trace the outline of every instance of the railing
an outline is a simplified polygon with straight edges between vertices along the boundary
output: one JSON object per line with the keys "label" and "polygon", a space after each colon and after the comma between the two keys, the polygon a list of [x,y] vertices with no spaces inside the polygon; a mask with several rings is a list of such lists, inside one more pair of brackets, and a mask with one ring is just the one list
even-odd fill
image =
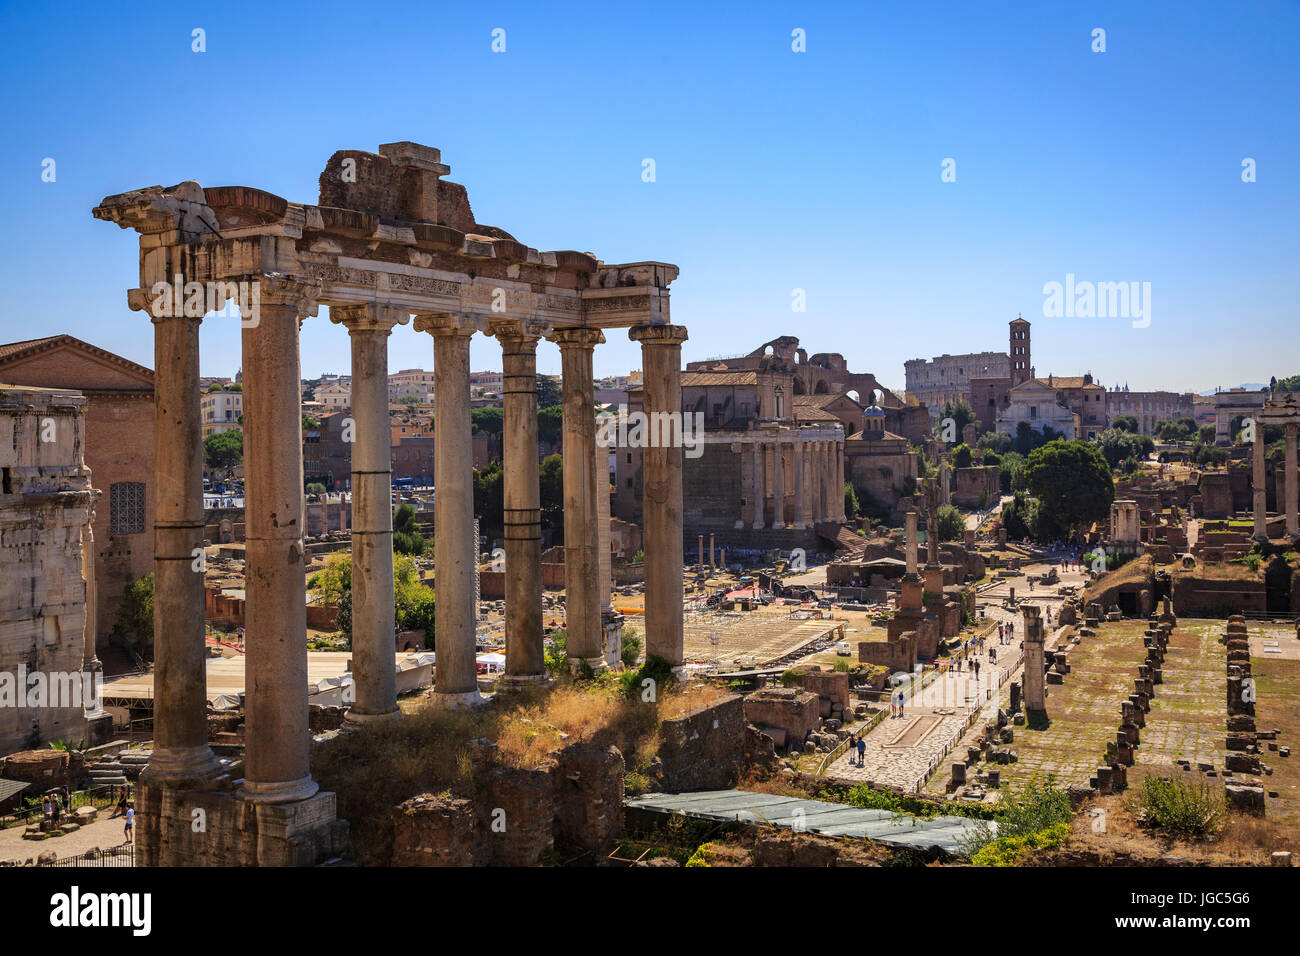
{"label": "railing", "polygon": [[[824,776],[832,763],[842,755],[849,745],[849,738],[846,737],[822,758],[815,772],[815,776]],[[882,709],[871,717],[859,731],[853,732],[860,736],[865,736],[879,724],[886,715],[886,711]]]}
{"label": "railing", "polygon": [[43,867],[134,867],[134,843],[103,849],[95,857],[84,853],[75,856],[63,857],[37,865]]}

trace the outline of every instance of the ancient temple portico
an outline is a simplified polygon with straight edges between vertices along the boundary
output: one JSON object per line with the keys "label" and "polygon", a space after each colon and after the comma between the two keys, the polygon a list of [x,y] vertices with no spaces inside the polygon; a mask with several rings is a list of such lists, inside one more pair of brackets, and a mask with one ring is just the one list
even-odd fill
{"label": "ancient temple portico", "polygon": [[1256,540],[1267,540],[1266,444],[1263,433],[1265,426],[1282,426],[1284,433],[1284,476],[1280,486],[1275,490],[1278,509],[1284,516],[1283,532],[1286,538],[1294,540],[1300,535],[1300,475],[1297,471],[1297,434],[1300,429],[1300,406],[1295,393],[1280,393],[1265,402],[1256,421],[1255,440],[1253,444],[1254,536]]}
{"label": "ancient temple portico", "polygon": [[[355,724],[396,715],[386,342],[393,326],[409,321],[432,338],[435,381],[435,587],[437,595],[434,706],[463,707],[480,705],[475,664],[474,543],[469,404],[469,343],[475,334],[492,334],[501,345],[505,372],[506,684],[544,680],[535,385],[536,345],[543,336],[559,344],[563,361],[568,647],[573,659],[594,667],[607,659],[608,589],[600,587],[600,517],[591,375],[593,350],[613,328],[642,343],[649,412],[680,412],[680,347],[687,330],[670,322],[668,288],[679,270],[662,261],[612,265],[575,251],[540,252],[475,219],[464,187],[448,181],[438,150],[405,141],[365,151],[336,151],[320,176],[319,204],[294,203],[253,187],[154,186],[105,198],[93,215],[139,232],[139,287],[128,292],[129,305],[153,318],[156,348],[157,449],[155,751],[138,795],[142,864],[309,865],[347,840],[331,794],[320,792],[310,773],[306,688],[304,512],[299,353],[300,327],[322,307],[350,332],[353,382],[353,544]],[[222,769],[207,745],[202,577],[194,562],[203,537],[198,324],[233,299],[240,309],[243,347],[247,538],[247,743],[242,775]],[[681,447],[648,449],[645,489],[647,650],[677,666],[683,659]],[[192,809],[205,809],[210,829],[200,837],[189,832]]]}

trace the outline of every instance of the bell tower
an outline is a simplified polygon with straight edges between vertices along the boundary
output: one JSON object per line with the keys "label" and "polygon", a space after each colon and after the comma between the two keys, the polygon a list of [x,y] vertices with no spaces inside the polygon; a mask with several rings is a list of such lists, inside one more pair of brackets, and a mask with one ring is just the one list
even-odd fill
{"label": "bell tower", "polygon": [[1018,315],[1017,319],[1010,321],[1009,340],[1010,379],[1013,387],[1023,383],[1033,376],[1030,343],[1030,323]]}

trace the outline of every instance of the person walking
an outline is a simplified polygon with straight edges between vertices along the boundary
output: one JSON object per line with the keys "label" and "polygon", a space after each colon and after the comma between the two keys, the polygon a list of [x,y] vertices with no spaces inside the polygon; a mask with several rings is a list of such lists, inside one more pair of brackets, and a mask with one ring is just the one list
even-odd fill
{"label": "person walking", "polygon": [[976,681],[978,682],[979,677],[980,665],[980,661],[976,658],[973,663]]}
{"label": "person walking", "polygon": [[48,794],[45,794],[43,801],[43,814],[46,819],[50,819],[52,812],[52,806],[50,798]]}
{"label": "person walking", "polygon": [[133,829],[135,812],[132,805],[128,802],[124,827],[124,842],[129,844],[133,843]]}
{"label": "person walking", "polygon": [[856,744],[856,747],[858,759],[858,766],[862,767],[864,764],[865,751],[866,747],[864,737],[859,737]]}
{"label": "person walking", "polygon": [[905,700],[904,694],[901,690],[898,695],[898,715],[901,719],[904,716]]}

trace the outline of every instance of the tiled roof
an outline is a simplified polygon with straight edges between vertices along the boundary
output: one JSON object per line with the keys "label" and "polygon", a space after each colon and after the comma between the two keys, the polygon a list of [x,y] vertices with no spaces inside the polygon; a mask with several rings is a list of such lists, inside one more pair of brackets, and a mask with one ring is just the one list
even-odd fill
{"label": "tiled roof", "polygon": [[758,380],[757,373],[753,371],[729,371],[723,372],[703,371],[682,372],[681,379],[682,387],[756,385]]}

